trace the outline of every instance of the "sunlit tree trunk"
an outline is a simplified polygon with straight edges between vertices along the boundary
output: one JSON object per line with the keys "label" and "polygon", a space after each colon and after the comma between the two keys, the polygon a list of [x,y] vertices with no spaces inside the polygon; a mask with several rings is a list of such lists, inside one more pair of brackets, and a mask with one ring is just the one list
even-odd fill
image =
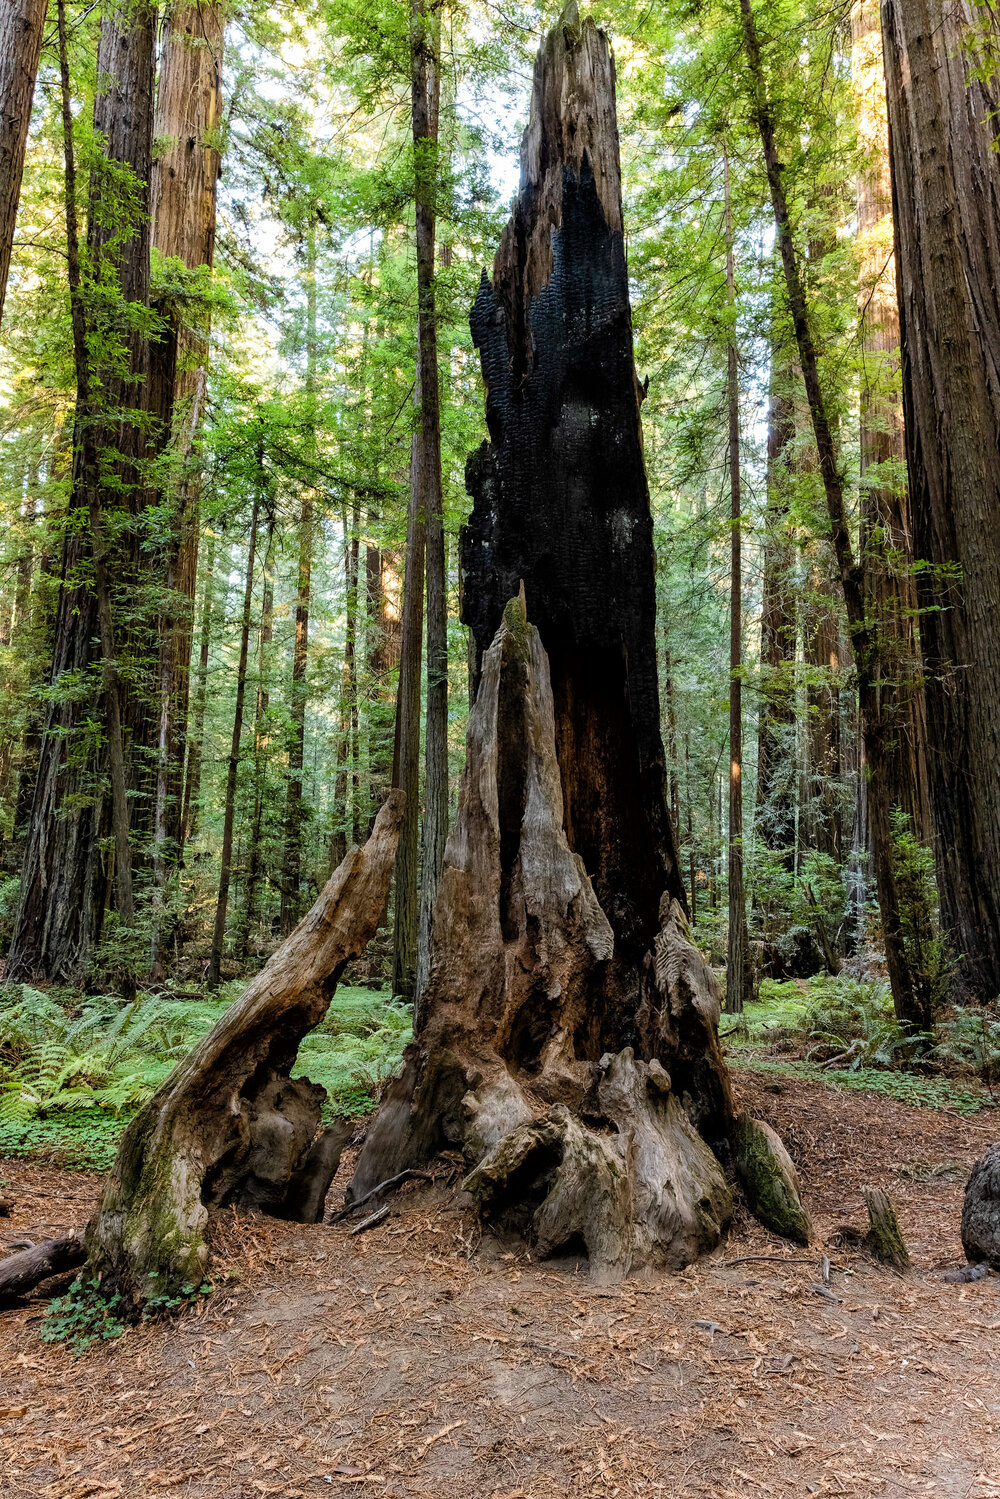
{"label": "sunlit tree trunk", "polygon": [[908,817],[916,836],[930,845],[933,833],[928,795],[925,708],[916,624],[918,607],[908,489],[906,484],[899,339],[885,81],[878,0],[856,0],[852,12],[852,77],[859,142],[866,156],[857,191],[859,286],[862,356],[861,400],[862,544],[874,626],[880,633],[885,679],[879,684],[880,710],[893,730],[889,766],[890,796]]}

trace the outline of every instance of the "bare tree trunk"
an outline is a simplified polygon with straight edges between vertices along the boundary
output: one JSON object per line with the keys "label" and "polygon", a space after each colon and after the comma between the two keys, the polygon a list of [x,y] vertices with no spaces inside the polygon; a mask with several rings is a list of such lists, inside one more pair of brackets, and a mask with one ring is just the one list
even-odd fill
{"label": "bare tree trunk", "polygon": [[393,993],[411,1003],[415,996],[418,919],[420,725],[425,545],[425,519],[421,504],[420,450],[416,431],[411,444],[410,487],[404,576],[399,679],[397,693],[392,784],[406,793],[406,808],[398,847],[394,892]]}
{"label": "bare tree trunk", "polygon": [[[313,489],[306,484],[302,489],[300,506],[298,571],[291,690],[289,709],[291,725],[288,758],[288,774],[281,886],[281,928],[284,935],[289,934],[300,917],[301,837],[307,681],[313,550]],[[315,442],[316,347],[317,343],[316,225],[311,223],[307,232],[306,245],[307,264],[306,277],[307,308],[306,385]]]}
{"label": "bare tree trunk", "polygon": [[[123,714],[111,609],[112,565],[106,546],[104,513],[123,502],[132,509],[138,484],[135,465],[144,445],[140,426],[127,413],[142,403],[148,351],[145,334],[133,331],[119,361],[112,355],[98,373],[101,391],[99,406],[90,365],[92,343],[118,351],[120,332],[116,325],[84,326],[82,296],[76,296],[74,345],[84,353],[83,388],[78,394],[73,505],[87,514],[95,576],[93,589],[78,576],[87,559],[88,540],[80,527],[66,526],[54,636],[51,681],[55,688],[67,672],[84,675],[95,665],[92,641],[100,639],[116,851],[115,890],[126,924],[131,912]],[[68,753],[74,737],[94,707],[56,692],[48,708],[25,850],[20,898],[6,974],[78,983],[85,980],[103,912],[105,888],[96,848],[104,826],[101,800],[80,798],[98,767]],[[149,242],[147,202],[152,146],[153,14],[148,4],[110,5],[101,23],[94,111],[94,136],[103,144],[92,171],[88,220],[88,276],[112,278],[124,302],[144,304],[149,295]],[[126,168],[135,187],[128,212],[116,200],[119,168]],[[75,235],[75,197],[67,185],[67,226]],[[68,72],[64,67],[64,126],[69,125]]]}
{"label": "bare tree trunk", "polygon": [[855,558],[848,529],[842,480],[822,387],[804,288],[792,235],[782,171],[776,146],[774,116],[768,96],[751,0],[740,0],[745,46],[750,73],[753,108],[763,150],[791,312],[816,443],[838,569],[845,600],[858,679],[858,691],[869,777],[869,799],[873,853],[889,975],[896,1015],[903,1022],[926,1030],[930,1020],[927,998],[910,971],[903,938],[892,851],[886,732],[878,712],[876,685],[881,676],[877,639],[873,637],[866,611],[863,574]]}
{"label": "bare tree trunk", "polygon": [[0,8],[0,321],[2,318],[21,188],[27,140],[48,0],[6,0]]}
{"label": "bare tree trunk", "polygon": [[448,782],[447,577],[442,494],[439,381],[434,278],[440,76],[437,53],[440,37],[440,12],[425,0],[411,0],[411,83],[415,178],[418,304],[419,405],[417,435],[420,446],[421,507],[425,518],[425,563],[427,610],[427,681],[423,836],[414,999],[418,1008],[429,974],[431,923],[448,830]]}
{"label": "bare tree trunk", "polygon": [[994,67],[976,54],[973,19],[981,13],[963,0],[882,0],[882,22],[887,88],[901,334],[906,450],[918,577],[927,713],[927,743],[942,922],[959,957],[959,986],[986,1001],[1000,993],[1000,783],[997,776],[1000,712],[1000,467],[996,436],[1000,423],[1000,168],[996,148],[997,91]]}
{"label": "bare tree trunk", "polygon": [[[736,1125],[716,1030],[722,994],[701,957],[688,941],[665,791],[657,680],[653,543],[631,340],[612,60],[606,36],[569,5],[539,51],[517,203],[496,259],[493,283],[483,280],[471,320],[486,378],[490,439],[469,464],[474,510],[463,540],[464,608],[478,646],[478,690],[469,720],[466,766],[435,907],[430,978],[402,1076],[389,1087],[362,1151],[348,1201],[447,1144],[473,1168],[464,1180],[489,1228],[525,1235],[539,1256],[584,1244],[594,1278],[609,1281],[644,1265],[680,1266],[717,1241],[732,1206],[713,1143],[725,1149]],[[516,580],[490,638],[484,638],[512,576]]]}
{"label": "bare tree trunk", "polygon": [[248,947],[256,911],[257,892],[262,872],[262,841],[268,754],[268,743],[265,722],[269,706],[269,693],[268,689],[269,649],[273,636],[274,576],[273,563],[275,516],[273,507],[268,512],[263,573],[263,588],[258,639],[258,682],[254,728],[254,772],[253,811],[248,855],[243,917],[241,925],[240,943],[244,950]]}
{"label": "bare tree trunk", "polygon": [[891,800],[905,813],[916,836],[931,846],[934,828],[928,798],[926,715],[917,633],[918,604],[909,498],[906,481],[902,399],[897,385],[900,369],[899,313],[896,288],[886,90],[878,0],[855,0],[852,12],[852,75],[858,133],[868,160],[858,182],[857,194],[860,316],[863,359],[861,393],[862,548],[875,628],[879,631],[887,678],[879,685],[880,711],[892,728],[888,770]]}
{"label": "bare tree trunk", "polygon": [[730,677],[729,857],[728,864],[728,939],[725,1007],[728,1013],[742,1013],[748,1000],[753,999],[753,977],[750,959],[744,882],[742,668],[742,499],[738,359],[736,327],[736,292],[729,162],[728,152],[724,147],[726,243],[726,271],[730,316],[733,320],[727,347],[727,383],[729,438],[728,456],[731,506]]}
{"label": "bare tree trunk", "polygon": [[246,680],[258,527],[264,474],[262,470],[253,501],[242,618],[233,730],[225,793],[223,837],[220,864],[220,874],[211,953],[207,975],[207,986],[213,989],[220,985],[231,871],[236,789],[241,748]]}
{"label": "bare tree trunk", "polygon": [[179,857],[183,858],[188,841],[196,835],[200,811],[200,790],[209,660],[210,655],[213,613],[213,594],[216,539],[214,533],[210,536],[204,576],[204,585],[200,633],[199,662],[194,702],[192,731],[187,737],[187,764],[184,785],[182,817],[179,839]]}
{"label": "bare tree trunk", "polygon": [[790,450],[795,436],[795,404],[791,389],[793,372],[775,305],[771,319],[771,363],[767,444],[766,507],[764,527],[764,559],[761,620],[761,702],[759,714],[756,831],[766,848],[785,852],[787,867],[793,867],[795,837],[795,668],[797,629],[796,594],[794,583],[794,548],[789,519]]}

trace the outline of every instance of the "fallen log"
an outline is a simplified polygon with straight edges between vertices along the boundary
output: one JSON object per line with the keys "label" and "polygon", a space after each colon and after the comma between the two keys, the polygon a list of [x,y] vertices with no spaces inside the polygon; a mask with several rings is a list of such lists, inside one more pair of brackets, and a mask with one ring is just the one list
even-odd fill
{"label": "fallen log", "polygon": [[0,1303],[21,1298],[51,1276],[73,1269],[83,1264],[86,1256],[81,1230],[77,1230],[65,1237],[48,1239],[24,1249],[0,1262]]}
{"label": "fallen log", "polygon": [[394,790],[380,811],[367,845],[350,851],[308,914],[240,998],[159,1089],[126,1130],[101,1203],[86,1230],[86,1251],[92,1270],[134,1305],[202,1281],[210,1254],[206,1233],[210,1207],[232,1203],[303,1221],[317,1221],[349,1131],[339,1123],[316,1138],[325,1091],[305,1078],[289,1078],[302,1038],[324,1018],[345,964],[364,950],[382,920],[387,907],[405,796]]}

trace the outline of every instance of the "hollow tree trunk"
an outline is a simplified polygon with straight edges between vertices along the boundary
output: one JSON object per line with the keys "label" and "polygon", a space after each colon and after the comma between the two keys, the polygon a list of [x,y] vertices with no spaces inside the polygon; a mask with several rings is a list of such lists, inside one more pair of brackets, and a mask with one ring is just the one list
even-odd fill
{"label": "hollow tree trunk", "polygon": [[624,253],[612,59],[606,36],[569,5],[539,53],[517,203],[496,260],[493,283],[484,277],[471,319],[486,378],[490,440],[468,464],[475,508],[463,539],[464,611],[476,637],[478,689],[470,717],[458,812],[449,837],[435,910],[429,981],[402,1076],[389,1086],[348,1192],[351,1200],[446,1145],[461,1150],[472,1171],[465,1182],[494,1230],[523,1233],[543,1255],[583,1241],[597,1279],[612,1279],[645,1265],[679,1266],[717,1241],[732,1204],[714,1147],[725,1152],[733,1122],[731,1095],[716,1033],[722,993],[690,942],[665,795],[656,665],[652,532],[643,460]]}
{"label": "hollow tree trunk", "polygon": [[8,0],[0,9],[0,320],[3,313],[33,100],[48,0]]}
{"label": "hollow tree trunk", "polygon": [[346,1132],[336,1125],[316,1136],[325,1090],[303,1078],[289,1079],[302,1038],[324,1018],[345,964],[364,950],[386,911],[403,798],[395,792],[383,807],[367,845],[351,850],[310,911],[245,992],[168,1079],[127,1128],[101,1204],[87,1228],[86,1243],[91,1269],[135,1304],[201,1281],[209,1255],[206,1231],[210,1206],[227,1203],[260,1208],[279,1216],[318,1222]]}
{"label": "hollow tree trunk", "polygon": [[997,774],[1000,716],[1000,465],[996,436],[1000,421],[1000,164],[996,149],[997,88],[993,69],[985,69],[969,44],[974,7],[961,0],[882,0],[901,336],[906,450],[918,575],[927,716],[928,761],[942,919],[960,963],[959,980],[968,992],[990,1001],[1000,992],[1000,784]]}

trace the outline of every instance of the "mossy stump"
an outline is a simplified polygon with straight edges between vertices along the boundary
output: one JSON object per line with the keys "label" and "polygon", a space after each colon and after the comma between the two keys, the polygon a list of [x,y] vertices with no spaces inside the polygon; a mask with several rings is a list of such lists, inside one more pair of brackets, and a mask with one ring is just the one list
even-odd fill
{"label": "mossy stump", "polygon": [[782,1237],[807,1246],[811,1236],[811,1222],[803,1203],[798,1175],[789,1155],[776,1132],[767,1124],[744,1113],[736,1118],[733,1133],[733,1149],[736,1171],[751,1212],[767,1228]]}

